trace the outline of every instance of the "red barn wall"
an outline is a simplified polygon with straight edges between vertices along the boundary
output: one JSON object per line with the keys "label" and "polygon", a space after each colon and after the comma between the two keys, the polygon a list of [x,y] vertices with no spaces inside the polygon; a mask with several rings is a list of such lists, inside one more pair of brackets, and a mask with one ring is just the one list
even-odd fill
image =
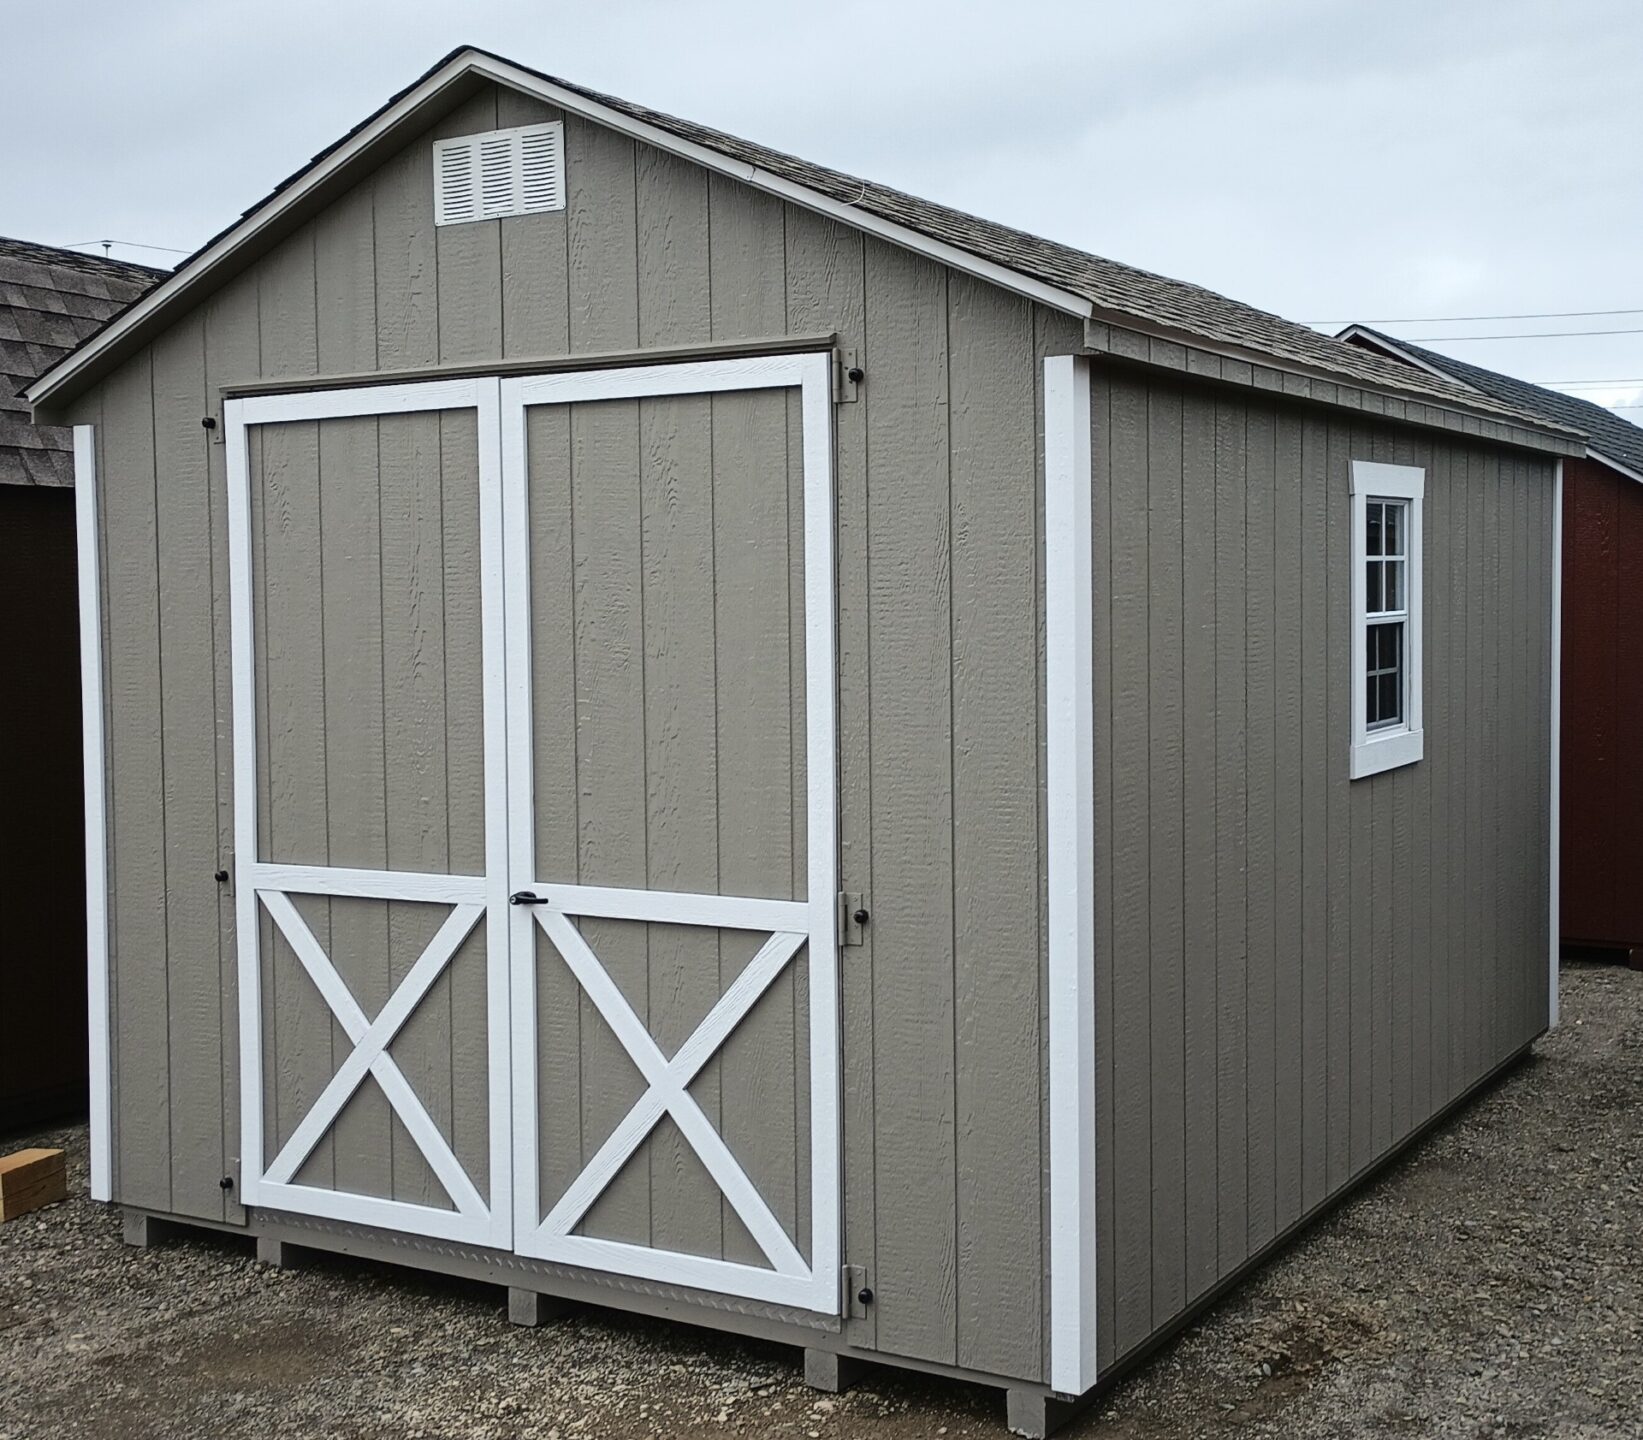
{"label": "red barn wall", "polygon": [[1561,931],[1564,942],[1643,947],[1643,485],[1593,459],[1564,461],[1564,509],[1561,863]]}

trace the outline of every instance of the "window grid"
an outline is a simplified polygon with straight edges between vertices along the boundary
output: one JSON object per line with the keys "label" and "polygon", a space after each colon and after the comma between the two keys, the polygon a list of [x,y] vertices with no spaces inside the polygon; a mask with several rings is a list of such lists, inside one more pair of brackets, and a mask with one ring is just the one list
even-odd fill
{"label": "window grid", "polygon": [[1366,585],[1365,618],[1366,622],[1365,721],[1371,731],[1403,724],[1405,713],[1405,627],[1407,623],[1407,502],[1373,497],[1366,502],[1366,543],[1365,547]]}

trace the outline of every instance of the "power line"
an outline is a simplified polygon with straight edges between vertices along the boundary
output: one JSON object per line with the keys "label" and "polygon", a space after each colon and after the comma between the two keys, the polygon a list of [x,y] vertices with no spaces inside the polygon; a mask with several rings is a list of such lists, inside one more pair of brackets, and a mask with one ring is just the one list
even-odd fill
{"label": "power line", "polygon": [[1527,382],[1549,387],[1602,388],[1632,385],[1643,385],[1643,377],[1624,377],[1613,379],[1578,380],[1542,380]]}
{"label": "power line", "polygon": [[1643,308],[1632,309],[1596,310],[1564,312],[1530,312],[1514,314],[1402,317],[1355,321],[1351,319],[1333,320],[1315,320],[1300,322],[1311,325],[1342,325],[1355,323],[1376,324],[1437,323],[1560,318],[1582,318],[1639,314],[1643,314]]}
{"label": "power line", "polygon": [[1627,335],[1643,334],[1643,327],[1629,329],[1579,330],[1548,332],[1511,332],[1500,334],[1452,335],[1405,337],[1411,343],[1447,343],[1463,341],[1482,341],[1530,338],[1560,338],[1582,336]]}
{"label": "power line", "polygon": [[194,252],[178,248],[112,239],[99,239],[77,242],[59,247],[65,249],[74,249],[100,245],[107,251],[108,247],[116,245],[128,248],[132,248],[183,255],[190,254]]}

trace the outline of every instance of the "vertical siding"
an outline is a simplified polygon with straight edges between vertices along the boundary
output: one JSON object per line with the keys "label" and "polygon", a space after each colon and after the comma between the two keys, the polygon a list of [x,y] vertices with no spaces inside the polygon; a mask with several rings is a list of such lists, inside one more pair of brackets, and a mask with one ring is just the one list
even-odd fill
{"label": "vertical siding", "polygon": [[[536,102],[486,89],[289,237],[155,348],[102,385],[98,401],[107,511],[115,960],[120,1007],[119,1198],[215,1219],[231,1212],[216,1185],[238,1148],[234,916],[210,880],[233,830],[222,451],[198,427],[224,383],[833,330],[869,373],[855,403],[837,407],[842,882],[872,909],[865,945],[843,950],[845,1261],[862,1266],[879,1299],[849,1338],[896,1354],[1034,1379],[1044,1369],[1042,854],[1041,359],[1077,346],[1077,328],[1002,293],[574,119],[566,119],[568,207],[559,213],[436,229],[431,222],[431,136],[554,117]],[[480,864],[476,614],[464,586],[472,565],[470,432],[448,415],[387,425],[285,426],[254,443],[263,845],[283,859],[472,869]],[[802,648],[792,635],[776,655],[763,626],[725,591],[719,648],[751,645],[749,671],[783,667],[800,683],[791,706],[747,683],[721,713],[695,714],[702,637],[665,608],[672,585],[691,581],[670,434],[679,418],[662,405],[616,420],[532,418],[531,450],[647,456],[641,491],[584,493],[576,518],[578,555],[611,538],[599,567],[574,564],[569,525],[542,537],[537,604],[570,602],[590,655],[641,642],[657,683],[600,775],[655,771],[760,812],[764,745],[802,796]],[[637,849],[579,819],[541,836],[543,862],[621,879],[787,892],[803,881],[803,834],[775,846],[736,822],[705,846],[667,828],[689,797],[637,784],[629,798]],[[803,1220],[805,1115],[786,1128],[766,1122],[762,1092],[805,1065],[802,968],[794,970],[695,1088],[784,1214]],[[484,1174],[484,1016],[477,934],[405,1032],[402,1061],[470,1172]],[[269,1143],[287,1135],[331,1072],[343,1042],[289,950],[265,926]],[[613,1231],[742,1254],[749,1242],[732,1216],[711,1243],[697,1222],[716,1197],[667,1127],[596,1218]],[[743,963],[735,940],[657,930],[605,938],[635,1001],[673,1035]],[[544,981],[544,1020],[569,1008],[573,1038],[542,1065],[556,1155],[581,1154],[624,1101],[612,1056],[586,1067],[603,1022]],[[721,456],[786,447],[788,489],[757,486],[711,519],[719,569],[764,565],[738,528],[754,504],[798,535],[794,415],[713,406],[696,448]],[[373,1095],[344,1116],[345,1144],[323,1141],[301,1177],[441,1203],[412,1146]],[[386,994],[420,945],[426,918],[416,907],[308,904],[321,941],[370,958],[350,979],[371,1002]],[[575,694],[613,682],[584,659],[543,654],[571,683],[540,698],[539,723],[576,729]],[[349,479],[368,470],[415,499],[398,505]],[[1157,1003],[1184,1009],[1186,940],[1178,933],[1179,972]],[[1170,849],[1182,866],[1188,819],[1176,793]],[[214,756],[165,777],[173,748]],[[1183,673],[1159,701],[1185,721]],[[1154,1278],[1142,1253],[1136,1291],[1150,1310]],[[1157,1278],[1167,1307],[1186,1287],[1178,1273]],[[1180,475],[1158,497],[1182,521]],[[1137,1017],[1144,1038],[1153,1001],[1143,980]],[[1179,1205],[1159,1222],[1186,1232]]]}
{"label": "vertical siding", "polygon": [[[1099,1273],[1102,1364],[1123,1356],[1545,1026],[1545,832],[1551,462],[1324,411],[1103,371],[1092,404],[1097,470],[1095,558]],[[1354,457],[1425,467],[1425,760],[1357,783],[1347,779],[1350,679],[1350,462]]]}
{"label": "vertical siding", "polygon": [[169,1210],[173,1199],[167,918],[168,856],[165,841],[165,770],[158,532],[151,355],[145,351],[103,387],[98,474],[105,552],[107,662],[110,859],[111,969],[118,979],[111,999],[116,1057],[114,1084],[133,1100],[122,1103],[114,1137],[115,1193],[129,1203]]}

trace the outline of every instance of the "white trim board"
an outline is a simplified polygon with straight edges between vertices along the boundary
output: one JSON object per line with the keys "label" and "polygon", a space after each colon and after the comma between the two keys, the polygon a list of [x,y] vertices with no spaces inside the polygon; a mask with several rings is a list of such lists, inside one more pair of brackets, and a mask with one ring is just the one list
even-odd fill
{"label": "white trim board", "polygon": [[90,1194],[93,1200],[108,1201],[112,1196],[112,1086],[107,863],[108,851],[98,505],[95,429],[90,424],[73,427],[84,782],[89,1086]]}
{"label": "white trim board", "polygon": [[1556,1028],[1560,1019],[1561,865],[1561,711],[1564,464],[1558,459],[1554,472],[1553,557],[1550,610],[1551,646],[1549,765],[1549,967],[1548,1028]]}
{"label": "white trim board", "polygon": [[1091,1388],[1097,1378],[1094,851],[1094,785],[1091,371],[1088,359],[1068,355],[1045,359],[1046,711],[1047,732],[1049,1121],[1050,1155],[1050,1386],[1074,1396]]}
{"label": "white trim board", "polygon": [[116,321],[80,346],[28,387],[24,395],[34,407],[50,402],[55,393],[155,314],[274,227],[279,219],[353,164],[380,140],[395,137],[409,115],[434,102],[442,91],[473,74],[537,97],[552,105],[845,224],[1081,319],[1094,313],[1091,301],[840,201],[600,103],[498,58],[470,48],[456,55],[258,207],[136,303]]}

